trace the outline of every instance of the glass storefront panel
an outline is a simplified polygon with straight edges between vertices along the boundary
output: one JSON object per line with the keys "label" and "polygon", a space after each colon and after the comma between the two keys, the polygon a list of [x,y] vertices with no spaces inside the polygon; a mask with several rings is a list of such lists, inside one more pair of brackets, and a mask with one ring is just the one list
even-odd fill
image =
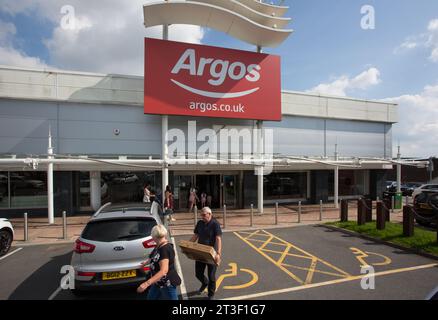
{"label": "glass storefront panel", "polygon": [[287,172],[283,173],[273,173],[269,175],[264,177],[264,200],[270,200],[293,199],[302,199],[307,198],[307,172]]}
{"label": "glass storefront panel", "polygon": [[224,204],[226,204],[228,209],[229,208],[235,208],[236,206],[237,199],[236,188],[237,176],[231,175],[224,175],[223,179],[224,187]]}
{"label": "glass storefront panel", "polygon": [[10,181],[11,203],[11,208],[47,208],[47,176],[46,172],[10,172]]}
{"label": "glass storefront panel", "polygon": [[156,194],[158,192],[155,179],[155,172],[101,172],[101,190],[102,204],[109,202],[113,203],[142,202],[144,193],[144,187],[149,184],[151,187],[151,192]]}
{"label": "glass storefront panel", "polygon": [[[365,176],[364,171],[360,170],[339,170],[339,196],[359,196],[365,194]],[[329,197],[334,197],[334,173],[332,170],[329,175],[329,184],[328,182],[329,190]]]}
{"label": "glass storefront panel", "polygon": [[91,209],[90,190],[90,173],[88,172],[80,172],[79,177],[80,194],[79,198],[79,202],[80,210],[86,210]]}
{"label": "glass storefront panel", "polygon": [[7,172],[4,172],[0,173],[0,208],[8,208],[9,206],[9,201],[8,174]]}

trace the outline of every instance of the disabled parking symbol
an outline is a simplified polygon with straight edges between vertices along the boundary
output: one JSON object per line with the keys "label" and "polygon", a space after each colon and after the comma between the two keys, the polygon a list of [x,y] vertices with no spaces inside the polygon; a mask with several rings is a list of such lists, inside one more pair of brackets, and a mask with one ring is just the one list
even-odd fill
{"label": "disabled parking symbol", "polygon": [[235,290],[248,288],[258,282],[258,275],[253,271],[249,269],[243,268],[238,269],[237,263],[232,262],[227,265],[231,268],[225,270],[226,273],[223,274],[219,276],[217,281],[216,290],[216,292],[225,279],[229,278],[240,277],[241,274],[245,273],[250,275],[251,279],[251,280],[239,285],[230,285],[224,286],[221,288],[228,290]]}

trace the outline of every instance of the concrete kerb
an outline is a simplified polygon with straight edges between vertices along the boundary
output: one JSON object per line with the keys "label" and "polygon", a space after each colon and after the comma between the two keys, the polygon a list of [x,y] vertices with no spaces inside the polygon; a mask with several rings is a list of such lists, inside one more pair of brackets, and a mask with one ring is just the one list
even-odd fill
{"label": "concrete kerb", "polygon": [[321,226],[334,231],[338,231],[348,235],[353,236],[377,243],[385,245],[404,251],[408,253],[416,254],[421,256],[435,260],[438,260],[438,256],[431,254],[425,252],[418,249],[408,248],[400,245],[375,238],[365,235],[349,230],[330,225],[322,224],[319,225]]}

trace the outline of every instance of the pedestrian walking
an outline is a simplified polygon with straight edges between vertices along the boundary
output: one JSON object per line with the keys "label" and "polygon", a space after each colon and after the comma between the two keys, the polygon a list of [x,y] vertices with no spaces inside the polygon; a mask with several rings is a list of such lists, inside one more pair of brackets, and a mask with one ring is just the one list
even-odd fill
{"label": "pedestrian walking", "polygon": [[146,289],[150,287],[147,297],[148,300],[178,300],[177,287],[181,284],[181,280],[175,268],[175,252],[172,244],[168,242],[167,238],[168,234],[166,228],[162,225],[157,225],[152,228],[151,236],[157,244],[147,260],[141,264],[144,265],[150,264],[151,274],[152,274],[151,278],[141,284],[137,289],[137,293],[143,293]]}
{"label": "pedestrian walking", "polygon": [[189,200],[189,212],[192,212],[193,208],[199,200],[198,196],[197,195],[195,187],[190,189]]}
{"label": "pedestrian walking", "polygon": [[[216,264],[209,264],[198,261],[195,262],[195,274],[197,279],[201,282],[201,286],[197,293],[201,294],[208,286],[208,298],[213,300],[216,289],[216,275],[217,265],[219,265],[221,260],[222,244],[222,231],[219,223],[213,216],[211,209],[208,206],[201,209],[201,219],[197,224],[194,230],[194,233],[190,241],[214,247],[217,253],[215,260]],[[207,279],[204,274],[207,267],[208,279]]]}
{"label": "pedestrian walking", "polygon": [[174,210],[173,201],[173,195],[171,187],[168,185],[167,184],[165,193],[164,212],[165,216],[171,221],[176,221],[176,220],[173,216],[173,208]]}

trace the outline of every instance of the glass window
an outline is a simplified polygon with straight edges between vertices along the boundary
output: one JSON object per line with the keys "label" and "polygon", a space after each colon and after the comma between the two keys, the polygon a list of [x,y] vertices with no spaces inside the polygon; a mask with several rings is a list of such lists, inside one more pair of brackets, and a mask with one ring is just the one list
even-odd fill
{"label": "glass window", "polygon": [[264,200],[289,199],[299,199],[307,197],[307,172],[296,172],[294,173],[273,173],[269,175],[264,177]]}
{"label": "glass window", "polygon": [[157,192],[155,177],[155,172],[101,172],[101,193],[102,203],[110,202],[113,203],[142,202],[144,193],[144,187],[149,184],[153,193]]}
{"label": "glass window", "polygon": [[103,220],[101,221],[97,220],[89,223],[86,227],[82,235],[83,238],[88,240],[104,242],[127,241],[139,239],[150,236],[152,228],[156,225],[156,221],[153,219],[116,219],[114,220]]}
{"label": "glass window", "polygon": [[90,208],[91,206],[90,193],[90,176],[89,172],[80,172],[79,176],[80,194],[80,206],[81,210],[85,210]]}
{"label": "glass window", "polygon": [[[339,170],[339,196],[357,196],[365,194],[365,179],[363,170]],[[329,196],[332,197],[334,196],[334,173],[332,170],[329,175]]]}
{"label": "glass window", "polygon": [[1,173],[0,174],[0,208],[8,208],[9,206],[9,200],[8,181],[8,174],[7,172],[3,172]]}
{"label": "glass window", "polygon": [[12,208],[47,208],[47,176],[46,172],[10,172],[10,179],[11,205]]}

